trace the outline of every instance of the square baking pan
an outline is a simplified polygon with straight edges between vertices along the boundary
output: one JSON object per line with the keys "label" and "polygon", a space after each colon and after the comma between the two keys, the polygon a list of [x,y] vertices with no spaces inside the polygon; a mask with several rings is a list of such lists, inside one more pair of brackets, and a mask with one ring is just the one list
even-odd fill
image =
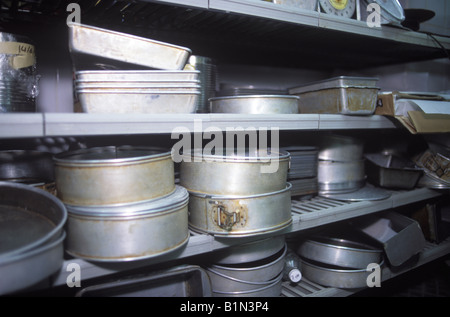
{"label": "square baking pan", "polygon": [[133,64],[154,69],[177,70],[183,69],[186,64],[189,57],[192,53],[190,49],[175,45],[106,29],[75,23],[69,23],[69,49],[76,67],[78,61],[86,60],[86,55],[92,57],[93,62],[101,63],[105,60],[110,61],[116,61],[120,63]]}
{"label": "square baking pan", "polygon": [[364,77],[355,77],[342,76],[311,83],[289,89],[289,94],[298,96],[300,97],[299,106],[299,113],[312,113],[335,114],[358,115],[371,115],[375,112],[379,88],[376,85],[378,78]]}

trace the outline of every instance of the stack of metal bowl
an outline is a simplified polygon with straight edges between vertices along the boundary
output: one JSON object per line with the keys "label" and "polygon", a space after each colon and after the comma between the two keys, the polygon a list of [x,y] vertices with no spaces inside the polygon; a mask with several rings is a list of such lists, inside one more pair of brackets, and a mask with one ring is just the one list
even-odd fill
{"label": "stack of metal bowl", "polygon": [[308,197],[316,195],[318,191],[318,181],[317,177],[318,171],[318,148],[313,146],[289,146],[282,149],[290,153],[291,161],[288,176],[288,180],[292,185],[291,196]]}
{"label": "stack of metal bowl", "polygon": [[283,236],[278,236],[231,247],[223,252],[221,250],[217,255],[213,255],[215,262],[206,266],[205,269],[211,281],[212,294],[216,297],[275,297],[280,296],[281,290],[281,286],[285,264],[285,258],[287,250]]}
{"label": "stack of metal bowl", "polygon": [[110,146],[85,149],[61,153],[55,156],[55,180],[58,197],[63,201],[68,211],[66,252],[74,256],[94,261],[117,262],[146,259],[165,254],[183,246],[189,240],[188,217],[188,192],[182,187],[174,184],[174,167],[170,152],[146,147],[126,146]]}
{"label": "stack of metal bowl", "polygon": [[205,154],[200,150],[182,154],[180,169],[180,185],[186,188],[190,193],[189,206],[189,224],[191,229],[196,232],[207,233],[222,237],[244,237],[279,231],[285,228],[292,222],[291,211],[291,184],[287,182],[287,176],[289,161],[289,153],[279,151],[255,150],[235,151],[235,149],[223,149],[223,152],[214,154]]}
{"label": "stack of metal bowl", "polygon": [[0,295],[13,293],[27,289],[49,277],[61,269],[64,256],[64,240],[66,236],[64,229],[67,217],[67,212],[63,203],[53,195],[41,189],[25,184],[10,182],[0,182]]}
{"label": "stack of metal bowl", "polygon": [[38,91],[36,69],[35,48],[30,39],[24,36],[4,32],[0,32],[0,112],[36,112],[36,103],[35,99],[38,95]]}
{"label": "stack of metal bowl", "polygon": [[199,71],[167,70],[94,70],[90,71],[76,71],[75,92],[80,103],[82,112],[91,113],[194,113],[201,93],[200,88]]}
{"label": "stack of metal bowl", "polygon": [[363,154],[363,144],[361,141],[351,137],[336,135],[327,135],[319,140],[318,172],[319,195],[324,196],[354,192],[361,188],[365,185],[365,168]]}

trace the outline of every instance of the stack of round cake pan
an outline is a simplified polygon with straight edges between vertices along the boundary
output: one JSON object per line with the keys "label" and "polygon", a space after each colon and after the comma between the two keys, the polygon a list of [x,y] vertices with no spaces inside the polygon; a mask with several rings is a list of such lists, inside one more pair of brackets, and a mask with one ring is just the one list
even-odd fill
{"label": "stack of round cake pan", "polygon": [[0,32],[0,112],[35,112],[36,108],[35,99],[38,95],[38,91],[36,69],[35,48],[30,39],[24,36],[8,33]]}
{"label": "stack of round cake pan", "polygon": [[174,166],[170,152],[146,147],[126,146],[109,146],[72,151],[55,155],[55,179],[58,197],[65,203],[68,212],[66,252],[74,256],[95,261],[118,262],[145,259],[168,253],[186,244],[189,237],[187,204],[189,197],[187,190],[174,184]]}
{"label": "stack of round cake pan", "polygon": [[[231,250],[228,256],[223,257],[215,263],[207,265],[205,269],[211,281],[212,294],[216,297],[280,297],[282,280],[285,263],[285,258],[287,250],[283,239],[279,237],[272,237],[271,240],[265,239],[259,241],[230,248]],[[231,256],[235,254],[238,256]]]}
{"label": "stack of round cake pan", "polygon": [[200,151],[183,154],[180,166],[180,185],[185,187],[190,193],[189,206],[189,224],[191,229],[196,232],[207,233],[222,237],[242,237],[274,232],[285,228],[292,222],[291,213],[291,184],[286,182],[289,162],[289,153],[276,151],[269,152],[256,150],[243,153],[238,153],[224,149],[224,153],[216,154],[205,154]]}
{"label": "stack of round cake pan", "polygon": [[318,236],[301,242],[297,250],[298,255],[301,257],[301,270],[304,277],[323,286],[342,288],[359,288],[366,287],[368,278],[372,272],[371,267],[379,266],[380,269],[384,263],[383,258],[383,250],[367,244],[351,239],[335,236]]}
{"label": "stack of round cake pan", "polygon": [[199,71],[153,70],[114,70],[95,70],[91,71],[76,71],[75,90],[83,112],[92,113],[194,113],[196,108],[200,93]]}
{"label": "stack of round cake pan", "polygon": [[305,196],[316,195],[318,191],[318,182],[317,178],[318,162],[318,148],[311,146],[289,146],[282,149],[290,153],[291,161],[288,176],[288,180],[292,185],[291,196]]}
{"label": "stack of round cake pan", "polygon": [[363,154],[363,143],[357,139],[345,136],[335,135],[329,135],[324,137],[320,140],[319,151],[318,174],[319,194],[324,196],[354,192],[363,187],[365,183],[365,170]]}

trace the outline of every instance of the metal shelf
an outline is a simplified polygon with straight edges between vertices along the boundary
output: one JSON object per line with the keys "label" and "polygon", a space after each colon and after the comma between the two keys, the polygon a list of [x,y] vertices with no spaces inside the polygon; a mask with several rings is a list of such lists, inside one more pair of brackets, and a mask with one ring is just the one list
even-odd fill
{"label": "metal shelf", "polygon": [[99,114],[73,113],[49,113],[17,114],[5,113],[0,116],[0,138],[43,137],[68,136],[124,135],[133,134],[155,134],[172,133],[176,129],[182,128],[191,132],[202,132],[208,128],[218,128],[224,131],[228,128],[253,128],[258,129],[263,126],[268,129],[275,128],[282,130],[314,130],[347,129],[389,129],[397,127],[389,118],[377,115],[369,116],[318,115],[320,114],[258,115],[226,114]]}
{"label": "metal shelf", "polygon": [[[61,25],[66,21],[67,15],[66,8],[68,3],[75,2],[80,4],[83,23],[111,29],[189,47],[195,55],[209,56],[221,63],[255,64],[259,65],[333,70],[337,69],[354,70],[370,67],[427,60],[446,57],[450,47],[450,38],[442,36],[410,31],[402,28],[385,25],[371,28],[363,21],[332,16],[312,10],[297,9],[260,0],[151,0],[129,1],[93,0],[65,0],[49,4],[28,0],[19,7],[13,6],[14,2],[3,1],[0,12],[0,20],[5,29],[14,29],[24,24],[31,26],[35,23],[50,25]],[[329,52],[339,52],[339,58],[332,57]]]}
{"label": "metal shelf", "polygon": [[291,226],[281,231],[270,234],[241,238],[217,238],[211,235],[191,233],[190,238],[186,246],[169,254],[147,260],[122,263],[103,263],[97,264],[77,258],[69,259],[63,263],[63,267],[52,282],[52,286],[58,286],[65,285],[67,277],[71,273],[66,271],[68,264],[72,263],[76,263],[80,266],[83,280],[99,277],[137,268],[141,268],[168,261],[192,257],[212,252],[238,244],[240,244],[260,239],[264,237],[299,232],[306,229],[347,219],[393,208],[397,201],[402,201],[403,205],[429,199],[440,196],[439,192],[425,188],[421,188],[410,191],[400,192],[392,192],[391,197],[380,201],[342,202],[325,198],[319,197],[304,201],[292,200],[292,214],[293,222]]}

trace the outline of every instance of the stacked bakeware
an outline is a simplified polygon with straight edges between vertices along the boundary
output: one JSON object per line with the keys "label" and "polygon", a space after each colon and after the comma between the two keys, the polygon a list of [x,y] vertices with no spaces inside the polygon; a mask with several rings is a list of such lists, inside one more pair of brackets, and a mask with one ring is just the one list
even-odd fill
{"label": "stacked bakeware", "polygon": [[218,75],[217,72],[217,68],[214,60],[208,57],[203,56],[191,55],[189,58],[189,66],[193,67],[193,69],[199,71],[200,92],[201,92],[196,104],[195,113],[209,113],[210,111],[209,99],[215,96],[216,91],[217,79]]}
{"label": "stacked bakeware", "polygon": [[64,242],[66,235],[64,228],[67,217],[67,212],[63,203],[53,195],[41,189],[25,184],[17,183],[9,182],[0,182],[0,295],[21,291],[42,281],[58,271],[62,266],[64,255]]}
{"label": "stacked bakeware", "polygon": [[146,147],[126,146],[109,146],[85,149],[61,153],[55,156],[55,179],[58,197],[63,201],[68,211],[66,252],[74,256],[94,261],[115,262],[129,261],[150,258],[171,252],[187,243],[189,237],[188,222],[188,192],[182,187],[174,184],[174,167],[170,152]]}
{"label": "stacked bakeware", "polygon": [[292,185],[291,195],[303,197],[308,196],[315,196],[318,192],[318,148],[313,146],[291,146],[289,147],[284,147],[283,150],[289,152],[291,160],[288,175],[288,180]]}
{"label": "stacked bakeware", "polygon": [[201,93],[201,86],[198,78],[200,71],[183,70],[191,53],[190,49],[162,42],[105,29],[74,23],[69,23],[69,48],[76,71],[76,76],[74,88],[77,103],[81,106],[75,107],[76,111],[91,113],[195,113]]}
{"label": "stacked bakeware", "polygon": [[373,268],[378,267],[381,275],[381,268],[384,264],[383,254],[383,250],[371,244],[366,243],[345,235],[324,235],[322,234],[305,240],[300,243],[297,250],[297,254],[301,257],[301,270],[303,276],[313,282],[315,282],[324,286],[342,288],[361,288],[367,286]]}
{"label": "stacked bakeware", "polygon": [[216,262],[206,265],[205,269],[211,281],[212,296],[217,297],[275,297],[280,296],[281,290],[281,286],[287,249],[283,236],[276,236],[244,244],[230,247],[227,251],[218,253],[214,258]]}
{"label": "stacked bakeware", "polygon": [[246,150],[241,152],[234,149],[224,149],[222,153],[208,154],[195,150],[189,153],[183,153],[180,168],[180,185],[186,188],[190,193],[189,204],[189,225],[192,231],[210,234],[221,237],[244,237],[280,231],[292,223],[291,212],[291,184],[287,182],[287,176],[289,161],[289,156],[288,152],[260,150]]}
{"label": "stacked bakeware", "polygon": [[322,137],[319,142],[318,169],[318,175],[319,195],[324,196],[339,194],[350,193],[362,188],[365,184],[365,168],[363,154],[363,143],[355,138],[333,134]]}
{"label": "stacked bakeware", "polygon": [[108,70],[97,70],[93,71],[76,71],[75,90],[83,112],[90,113],[195,113],[200,93],[200,83],[198,79],[199,71],[172,71],[118,70],[114,71]]}

